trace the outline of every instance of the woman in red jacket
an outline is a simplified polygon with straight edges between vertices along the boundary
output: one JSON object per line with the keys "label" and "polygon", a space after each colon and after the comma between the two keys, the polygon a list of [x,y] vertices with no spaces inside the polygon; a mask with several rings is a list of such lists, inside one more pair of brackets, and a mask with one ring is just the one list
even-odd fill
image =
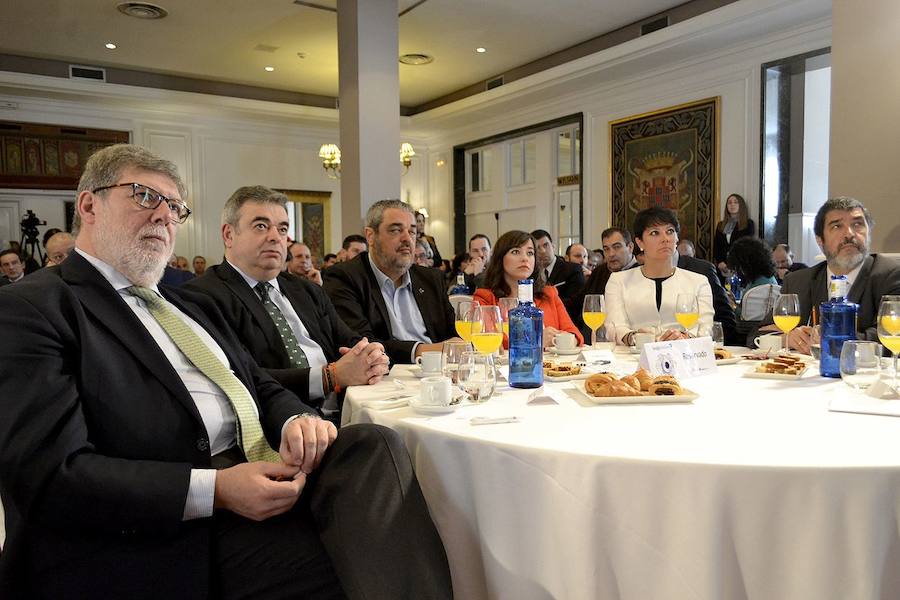
{"label": "woman in red jacket", "polygon": [[[535,240],[528,232],[513,230],[502,235],[497,241],[484,277],[484,287],[477,289],[473,297],[483,305],[498,305],[498,298],[516,296],[518,288],[518,281],[522,279],[530,279],[534,280],[533,291],[535,305],[544,311],[543,324],[543,341],[545,348],[553,347],[553,340],[560,332],[569,332],[575,335],[579,345],[583,344],[583,337],[573,323],[555,288],[545,284],[541,271],[536,267],[535,252]],[[508,339],[504,335],[504,348],[508,347]]]}

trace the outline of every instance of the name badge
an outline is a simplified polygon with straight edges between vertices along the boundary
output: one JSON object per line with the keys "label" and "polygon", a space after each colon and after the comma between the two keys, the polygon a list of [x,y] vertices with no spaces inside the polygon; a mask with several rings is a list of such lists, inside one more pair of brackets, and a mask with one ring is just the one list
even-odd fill
{"label": "name badge", "polygon": [[712,338],[705,337],[677,340],[663,341],[644,344],[639,361],[641,366],[655,376],[664,375],[671,375],[681,379],[707,375],[717,372]]}

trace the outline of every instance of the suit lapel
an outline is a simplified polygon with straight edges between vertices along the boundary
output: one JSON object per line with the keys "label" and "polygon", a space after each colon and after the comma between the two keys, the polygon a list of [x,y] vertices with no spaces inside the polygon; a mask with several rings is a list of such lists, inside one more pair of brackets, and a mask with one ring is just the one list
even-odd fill
{"label": "suit lapel", "polygon": [[244,278],[225,260],[215,268],[215,273],[232,293],[236,296],[250,313],[259,326],[259,329],[263,334],[269,347],[283,348],[283,343],[271,318],[256,293],[247,283]]}
{"label": "suit lapel", "polygon": [[848,293],[848,300],[855,303],[862,304],[863,296],[869,287],[868,283],[873,265],[874,259],[870,254],[864,261],[851,288]]}
{"label": "suit lapel", "polygon": [[92,315],[98,327],[104,327],[120,340],[129,353],[169,390],[176,399],[193,415],[199,420],[201,419],[194,402],[171,363],[150,334],[121,296],[93,266],[79,254],[73,252],[60,268],[62,277],[69,285],[82,304],[85,311]]}
{"label": "suit lapel", "polygon": [[279,274],[278,281],[281,289],[294,309],[310,336],[319,346],[324,348],[329,341],[324,339],[323,329],[316,319],[316,310],[309,310],[314,306],[313,299],[303,285],[291,275]]}

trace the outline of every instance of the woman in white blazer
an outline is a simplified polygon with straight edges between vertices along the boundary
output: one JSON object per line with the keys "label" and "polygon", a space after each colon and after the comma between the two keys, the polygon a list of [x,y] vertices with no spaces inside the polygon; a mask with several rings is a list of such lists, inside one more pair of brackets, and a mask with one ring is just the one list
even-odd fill
{"label": "woman in white blazer", "polygon": [[[680,227],[675,213],[665,208],[651,207],[636,214],[634,225],[635,242],[644,252],[645,260],[643,266],[612,273],[606,286],[605,297],[607,308],[607,338],[619,344],[633,345],[633,334],[638,331],[655,333],[660,341],[690,337],[697,332],[701,335],[708,335],[713,322],[714,313],[711,288],[705,276],[675,267],[675,253]],[[692,332],[685,332],[677,322],[675,315],[676,300],[679,293],[696,294],[699,311],[699,329],[693,328]]]}

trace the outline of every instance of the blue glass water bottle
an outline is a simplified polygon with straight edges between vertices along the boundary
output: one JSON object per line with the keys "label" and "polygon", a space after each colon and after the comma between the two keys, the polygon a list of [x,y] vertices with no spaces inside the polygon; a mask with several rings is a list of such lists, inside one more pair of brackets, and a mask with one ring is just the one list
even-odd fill
{"label": "blue glass water bottle", "polygon": [[457,282],[455,286],[451,289],[450,294],[453,295],[461,294],[466,295],[470,294],[471,292],[469,288],[465,282],[465,277],[463,273],[459,273],[457,276]]}
{"label": "blue glass water bottle", "polygon": [[829,289],[829,301],[820,304],[821,343],[820,374],[825,377],[840,378],[840,356],[844,341],[856,339],[856,319],[859,306],[847,300],[847,295],[849,291],[849,283],[845,275],[831,277]]}
{"label": "blue glass water bottle", "polygon": [[527,279],[518,281],[518,306],[509,311],[509,379],[511,388],[537,388],[543,384],[543,311],[533,305],[533,280]]}

